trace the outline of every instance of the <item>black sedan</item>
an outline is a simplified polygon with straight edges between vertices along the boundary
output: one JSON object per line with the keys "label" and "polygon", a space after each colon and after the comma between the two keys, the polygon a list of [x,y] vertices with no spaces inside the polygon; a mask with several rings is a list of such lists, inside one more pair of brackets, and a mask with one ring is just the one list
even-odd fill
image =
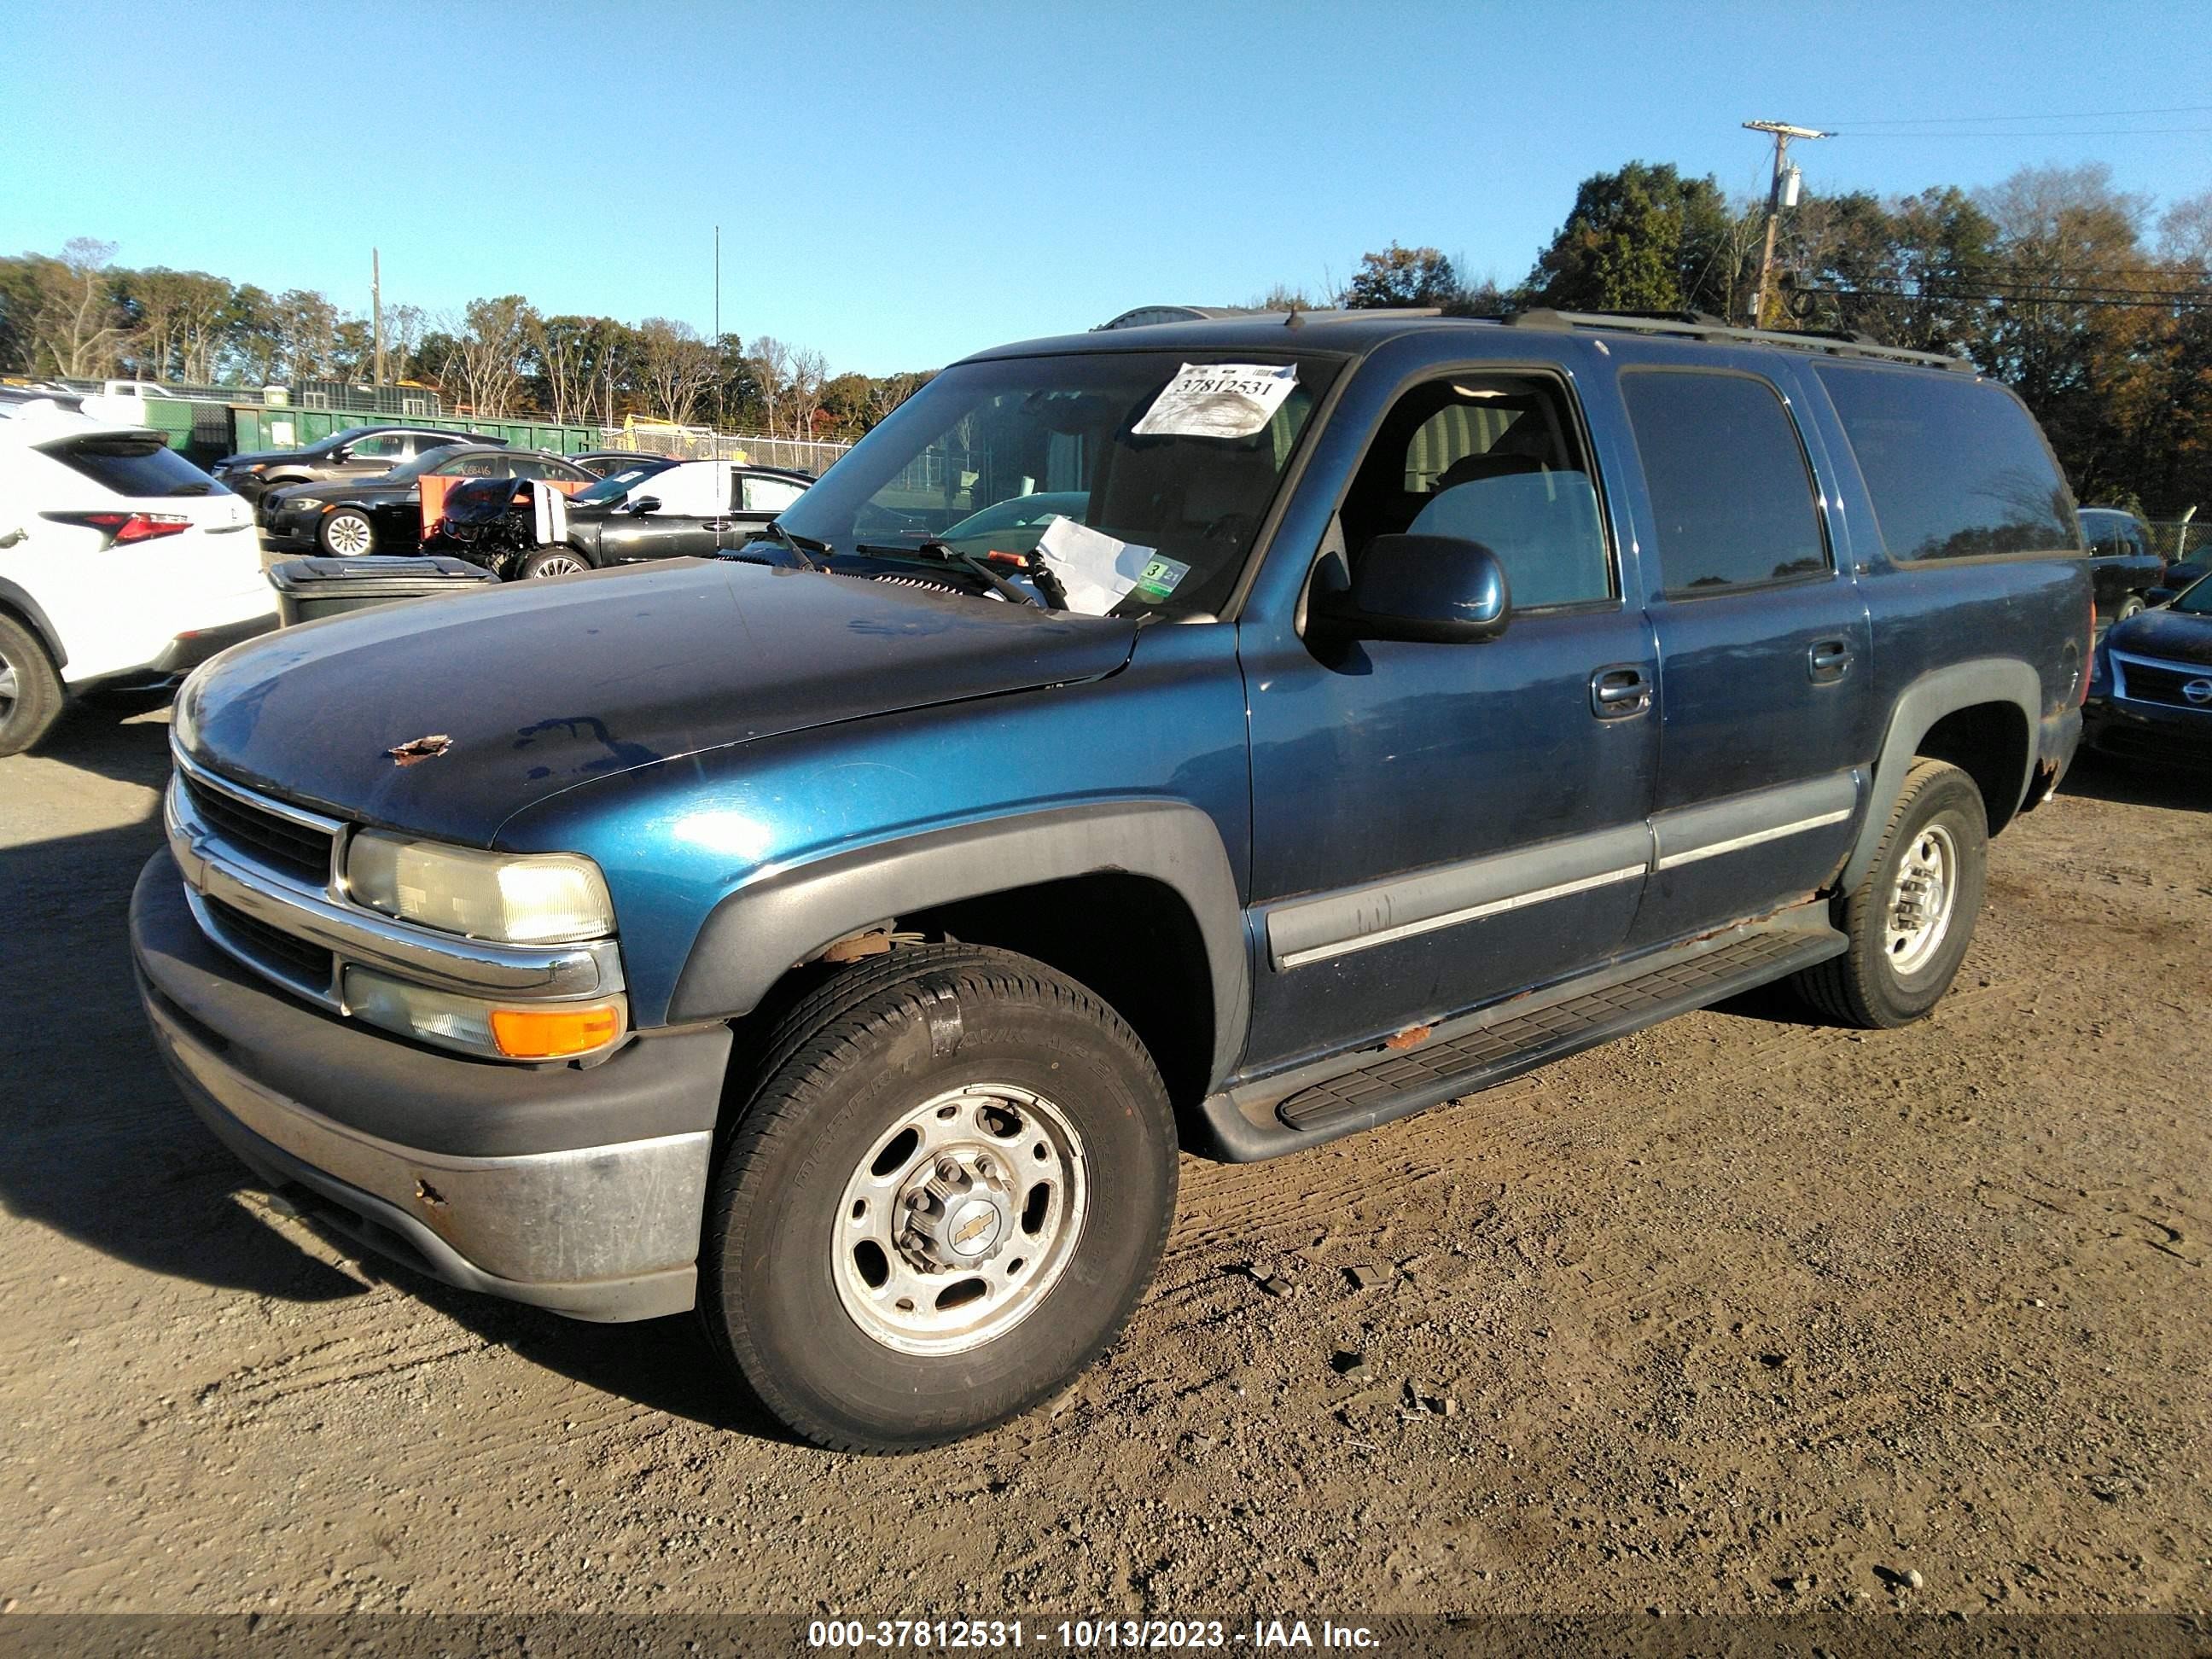
{"label": "black sedan", "polygon": [[259,518],[265,541],[287,550],[313,548],[336,556],[413,551],[421,539],[421,477],[507,477],[568,481],[584,487],[594,482],[591,474],[562,458],[544,451],[472,447],[437,449],[374,477],[341,483],[308,483],[269,491],[260,503]]}
{"label": "black sedan", "polygon": [[2197,582],[2174,599],[2112,625],[2097,649],[2084,725],[2084,739],[2094,749],[2122,758],[2167,766],[2212,767],[2212,578]]}
{"label": "black sedan", "polygon": [[364,480],[453,446],[504,447],[506,440],[464,431],[389,427],[349,428],[301,449],[245,453],[225,457],[213,463],[211,475],[249,501],[258,503],[264,492],[307,482],[335,483]]}
{"label": "black sedan", "polygon": [[804,473],[721,460],[676,462],[632,482],[621,472],[571,499],[566,544],[538,549],[520,573],[531,577],[671,557],[706,556],[735,549],[762,532],[774,517],[799,498],[814,480]]}
{"label": "black sedan", "polygon": [[2152,550],[2148,530],[2140,519],[2126,509],[2093,507],[2080,508],[2079,518],[2089,552],[2094,598],[2100,625],[2125,620],[2147,608],[2148,591],[2160,586],[2165,572],[2164,562]]}

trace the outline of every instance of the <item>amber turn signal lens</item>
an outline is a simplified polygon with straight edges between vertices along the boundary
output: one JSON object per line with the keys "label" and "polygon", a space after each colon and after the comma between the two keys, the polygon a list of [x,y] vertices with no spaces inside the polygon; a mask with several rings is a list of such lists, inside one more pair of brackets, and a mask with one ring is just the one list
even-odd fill
{"label": "amber turn signal lens", "polygon": [[577,1054],[603,1047],[619,1035],[622,1024],[621,1010],[617,1004],[530,1009],[499,1008],[491,1011],[490,1020],[495,1040],[501,1054],[515,1059],[550,1059]]}

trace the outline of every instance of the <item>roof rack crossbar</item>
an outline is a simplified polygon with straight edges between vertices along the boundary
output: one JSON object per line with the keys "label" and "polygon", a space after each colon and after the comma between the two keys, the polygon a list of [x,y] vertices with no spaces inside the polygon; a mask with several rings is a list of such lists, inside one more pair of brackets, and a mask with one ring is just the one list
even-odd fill
{"label": "roof rack crossbar", "polygon": [[1553,330],[1583,328],[1771,344],[1837,356],[1860,356],[1915,363],[1971,373],[1978,372],[1971,362],[1956,356],[1881,345],[1859,331],[1783,331],[1732,326],[1701,313],[1573,312],[1539,307],[1504,318],[1505,325]]}

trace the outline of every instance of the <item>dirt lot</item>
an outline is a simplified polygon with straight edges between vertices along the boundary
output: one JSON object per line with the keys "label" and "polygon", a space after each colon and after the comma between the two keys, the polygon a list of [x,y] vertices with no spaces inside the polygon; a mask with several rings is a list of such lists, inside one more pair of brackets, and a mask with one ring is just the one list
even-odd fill
{"label": "dirt lot", "polygon": [[155,830],[166,716],[77,710],[42,757],[0,762],[0,933],[9,1039],[0,1176],[0,1602],[32,1610],[481,1609],[1276,1613],[1291,1610],[2202,1609],[2212,1605],[2212,1316],[2205,1012],[2212,969],[2211,788],[2092,769],[1995,845],[1990,906],[1957,989],[1929,1024],[1867,1036],[1801,1024],[1772,999],[1687,1018],[1427,1117],[1258,1169],[1185,1162],[1180,1221],[1158,1284],[1115,1353],[1054,1407],[957,1449],[896,1462],[835,1456],[790,1445],[719,1388],[687,1323],[585,1328],[356,1263],[262,1207],[159,1073],[129,988],[125,898]]}

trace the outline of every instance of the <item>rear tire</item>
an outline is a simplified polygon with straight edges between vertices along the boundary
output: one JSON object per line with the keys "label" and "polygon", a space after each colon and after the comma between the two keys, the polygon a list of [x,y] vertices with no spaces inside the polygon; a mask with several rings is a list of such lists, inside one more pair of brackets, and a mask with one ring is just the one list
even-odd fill
{"label": "rear tire", "polygon": [[759,1088],[728,1131],[710,1191],[701,1257],[701,1313],[711,1346],[769,1410],[801,1437],[836,1450],[903,1451],[948,1442],[1006,1419],[1044,1399],[1096,1358],[1121,1329],[1152,1275],[1173,1217],[1177,1155],[1173,1114],[1152,1060],[1126,1023],[1083,987],[1035,961],[995,950],[944,945],[897,951],[842,973],[793,1007],[763,1047]]}
{"label": "rear tire", "polygon": [[365,556],[376,551],[376,532],[368,515],[353,508],[341,508],[327,514],[318,527],[317,538],[324,553],[341,557]]}
{"label": "rear tire", "polygon": [[1850,939],[1846,952],[1794,975],[1791,983],[1814,1012],[1834,1023],[1871,1029],[1895,1029],[1926,1016],[1948,990],[1968,947],[1983,897],[1986,872],[1987,814],[1980,790],[1964,771],[1945,763],[1922,759],[1911,768],[1868,874],[1854,892],[1837,901],[1838,926]]}
{"label": "rear tire", "polygon": [[2129,593],[2124,599],[2113,620],[2115,624],[2124,622],[2142,612],[2147,607],[2146,601],[2141,594]]}
{"label": "rear tire", "polygon": [[53,663],[39,639],[13,617],[0,613],[0,757],[24,752],[39,742],[52,726],[66,702],[66,691]]}

